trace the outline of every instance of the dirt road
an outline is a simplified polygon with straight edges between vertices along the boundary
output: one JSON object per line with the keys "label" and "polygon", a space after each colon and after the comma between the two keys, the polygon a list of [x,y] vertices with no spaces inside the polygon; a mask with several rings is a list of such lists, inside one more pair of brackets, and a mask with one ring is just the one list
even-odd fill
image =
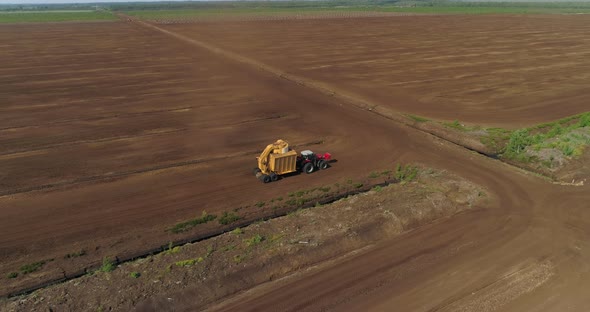
{"label": "dirt road", "polygon": [[238,308],[245,311],[257,311],[275,307],[275,311],[389,311],[394,308],[403,311],[584,311],[590,303],[584,290],[588,287],[589,234],[588,227],[588,187],[573,188],[550,185],[532,178],[526,178],[482,161],[480,165],[455,163],[457,170],[467,177],[485,185],[502,197],[500,203],[491,210],[458,216],[446,222],[426,227],[390,241],[328,267],[316,269],[287,280],[269,283],[222,304],[213,310],[231,311]]}

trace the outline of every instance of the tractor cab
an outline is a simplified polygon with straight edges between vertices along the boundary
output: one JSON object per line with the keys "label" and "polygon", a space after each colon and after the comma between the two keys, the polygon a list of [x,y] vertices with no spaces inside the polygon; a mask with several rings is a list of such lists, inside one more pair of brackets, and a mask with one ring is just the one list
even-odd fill
{"label": "tractor cab", "polygon": [[303,150],[305,151],[301,151],[301,158],[304,160],[308,160],[313,161],[315,158],[315,154],[310,150]]}

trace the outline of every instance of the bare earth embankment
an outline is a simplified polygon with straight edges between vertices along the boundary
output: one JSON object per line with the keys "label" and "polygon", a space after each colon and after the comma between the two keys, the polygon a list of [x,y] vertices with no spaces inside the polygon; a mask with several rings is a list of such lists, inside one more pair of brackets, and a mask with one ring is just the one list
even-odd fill
{"label": "bare earth embankment", "polygon": [[331,204],[293,212],[286,216],[240,228],[220,236],[197,243],[171,248],[162,253],[121,265],[112,272],[98,272],[58,285],[37,291],[34,295],[1,302],[2,311],[43,311],[50,309],[57,311],[134,310],[142,311],[183,310],[200,310],[221,299],[269,281],[273,281],[329,260],[333,261],[350,252],[369,252],[371,245],[440,219],[468,210],[478,210],[488,206],[494,199],[480,187],[450,173],[421,168],[416,177],[408,177],[400,183],[384,187],[377,187],[368,192],[346,198]]}

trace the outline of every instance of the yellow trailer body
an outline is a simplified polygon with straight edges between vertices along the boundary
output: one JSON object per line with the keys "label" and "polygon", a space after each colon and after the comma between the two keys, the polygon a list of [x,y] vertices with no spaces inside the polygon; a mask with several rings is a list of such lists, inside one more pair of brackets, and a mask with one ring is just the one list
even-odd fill
{"label": "yellow trailer body", "polygon": [[288,151],[288,152],[280,154],[269,154],[269,167],[270,171],[280,175],[296,171],[297,152],[293,150]]}

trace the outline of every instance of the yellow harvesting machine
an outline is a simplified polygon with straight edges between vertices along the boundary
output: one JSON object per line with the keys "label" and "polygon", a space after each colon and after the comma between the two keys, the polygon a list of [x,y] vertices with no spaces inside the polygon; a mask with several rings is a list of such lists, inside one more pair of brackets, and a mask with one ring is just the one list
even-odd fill
{"label": "yellow harvesting machine", "polygon": [[317,169],[326,169],[331,158],[331,154],[327,153],[321,155],[317,155],[308,150],[302,151],[300,157],[295,150],[290,149],[289,145],[286,141],[279,139],[275,143],[269,144],[257,158],[258,167],[254,169],[254,173],[258,179],[265,183],[278,180],[280,175],[301,171],[308,173],[312,173]]}

